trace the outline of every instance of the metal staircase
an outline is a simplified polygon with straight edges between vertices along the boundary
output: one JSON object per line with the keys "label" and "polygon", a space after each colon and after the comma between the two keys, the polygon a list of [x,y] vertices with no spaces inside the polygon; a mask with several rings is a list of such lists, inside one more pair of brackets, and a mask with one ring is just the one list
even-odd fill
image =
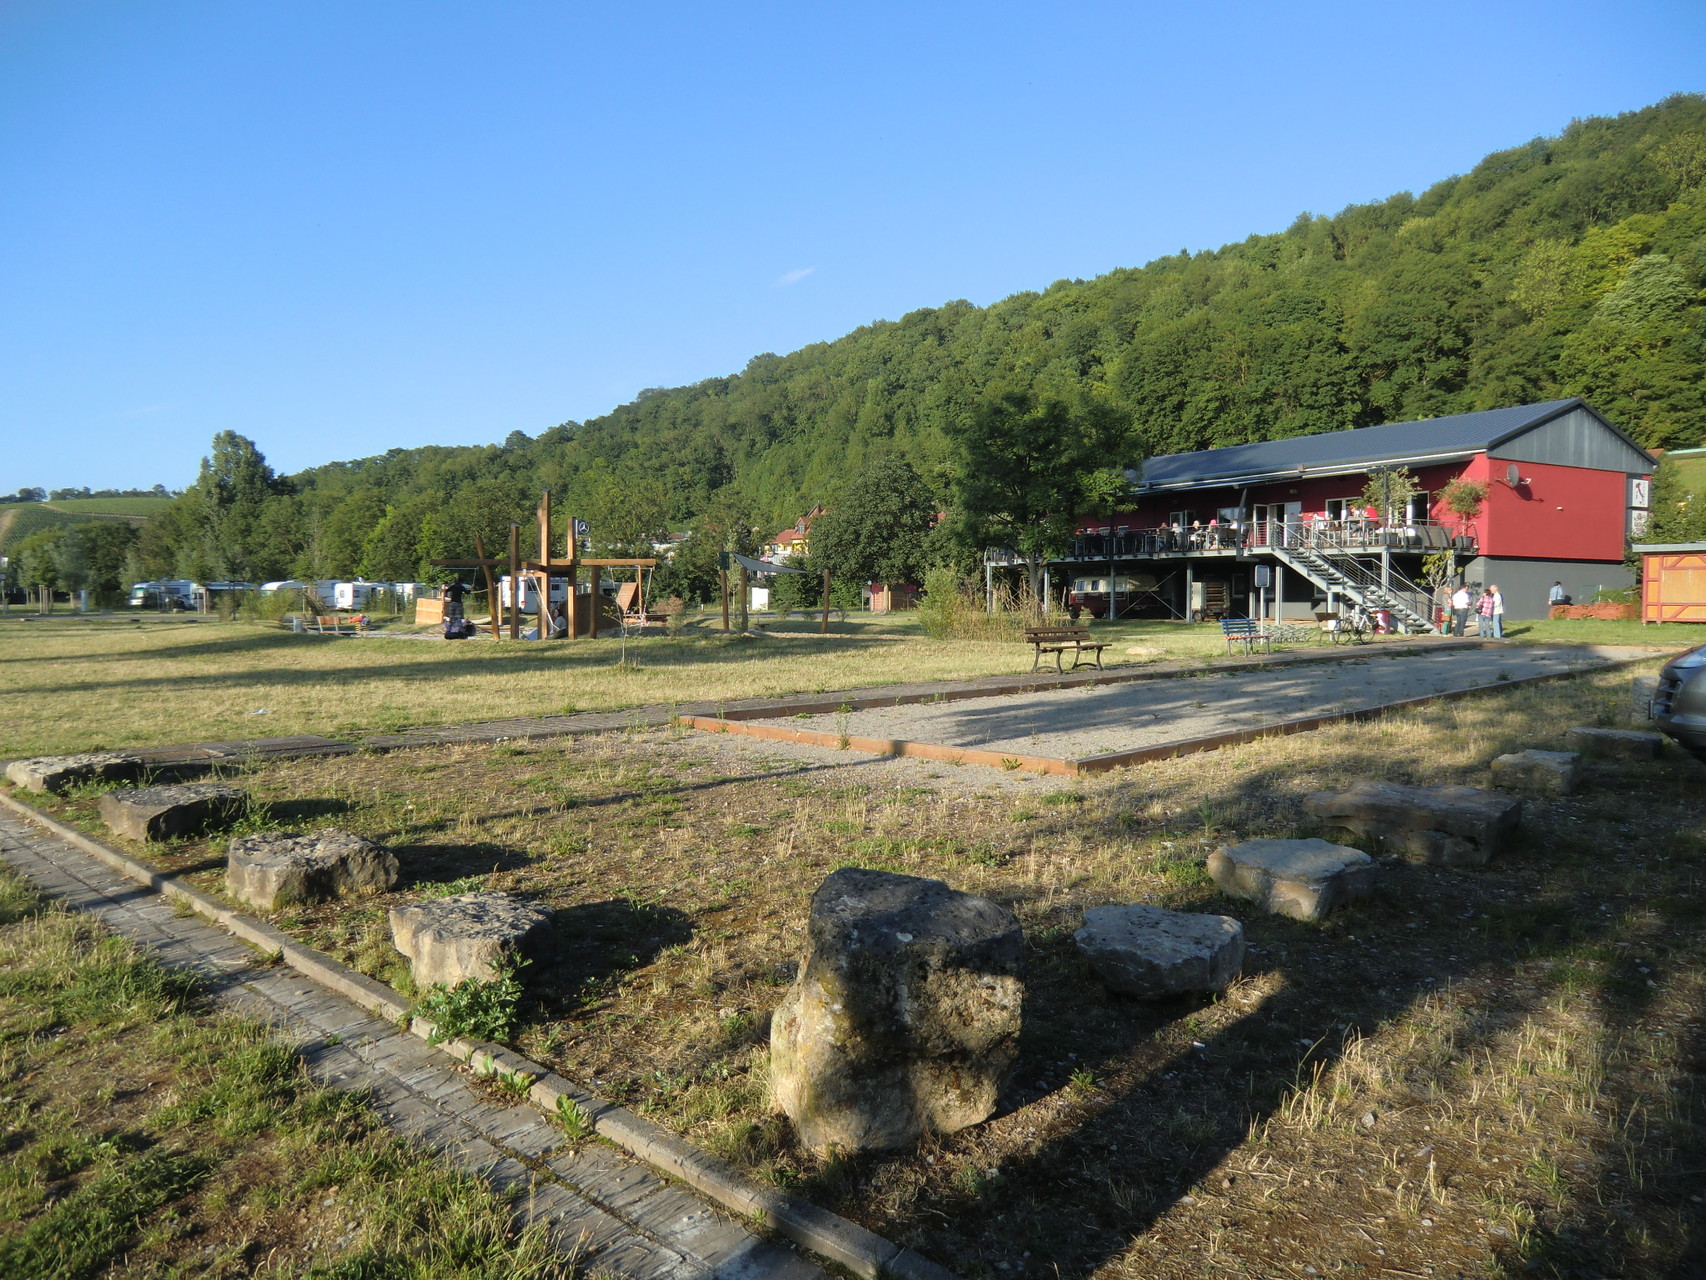
{"label": "metal staircase", "polygon": [[1303,575],[1322,590],[1347,598],[1369,611],[1388,610],[1397,628],[1409,634],[1425,634],[1435,631],[1430,616],[1432,596],[1428,591],[1387,566],[1384,577],[1377,561],[1373,566],[1359,556],[1342,551],[1336,552],[1299,545],[1289,546],[1275,545],[1269,548],[1281,562]]}

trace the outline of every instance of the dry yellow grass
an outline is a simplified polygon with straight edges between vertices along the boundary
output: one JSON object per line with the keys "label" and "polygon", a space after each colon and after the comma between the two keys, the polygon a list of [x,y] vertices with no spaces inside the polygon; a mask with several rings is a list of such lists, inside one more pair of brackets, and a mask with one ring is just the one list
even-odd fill
{"label": "dry yellow grass", "polygon": [[[738,699],[882,684],[1024,672],[1031,666],[1030,647],[1009,643],[929,640],[900,620],[835,623],[836,636],[819,639],[801,622],[760,639],[697,635],[548,643],[326,638],[244,623],[194,619],[33,618],[0,619],[0,759],[60,751],[314,733],[334,735],[521,716]],[[1218,628],[1129,623],[1110,632],[1119,642],[1107,656],[1109,663],[1211,655],[1222,648]]]}
{"label": "dry yellow grass", "polygon": [[[479,887],[537,894],[565,912],[563,959],[537,974],[520,1046],[732,1160],[853,1216],[970,1276],[1154,1277],[1331,1275],[1686,1275],[1698,1217],[1706,853],[1697,814],[1706,768],[1677,756],[1655,764],[1597,762],[1581,797],[1529,803],[1523,838],[1486,868],[1454,869],[1383,860],[1384,893],[1310,927],[1219,897],[1201,867],[1206,851],[1231,839],[1305,833],[1301,796],[1371,775],[1409,783],[1485,785],[1488,759],[1521,746],[1556,747],[1573,723],[1621,723],[1630,673],[1599,672],[1072,782],[837,753],[827,762],[669,728],[566,742],[482,745],[264,765],[244,780],[282,826],[348,825],[396,849],[408,879],[398,898]],[[822,1161],[798,1149],[766,1100],[766,1025],[800,954],[807,899],[825,873],[846,862],[935,877],[1010,905],[1025,927],[1029,972],[1022,1059],[1000,1113],[985,1124],[888,1157]],[[1218,999],[1147,1004],[1108,996],[1086,971],[1070,940],[1086,906],[1134,900],[1241,917],[1252,946],[1242,979]],[[408,985],[384,926],[388,899],[283,912],[275,923],[367,971]],[[222,890],[217,843],[148,851],[212,893]],[[45,802],[74,821],[93,822],[92,795]]]}

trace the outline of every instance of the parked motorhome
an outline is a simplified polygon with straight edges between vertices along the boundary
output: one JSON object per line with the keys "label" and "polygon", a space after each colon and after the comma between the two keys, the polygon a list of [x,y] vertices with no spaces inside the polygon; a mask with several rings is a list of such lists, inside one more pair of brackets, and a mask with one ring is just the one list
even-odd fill
{"label": "parked motorhome", "polygon": [[193,593],[199,588],[192,580],[156,580],[136,583],[130,587],[126,605],[131,609],[178,610],[188,610],[194,607]]}

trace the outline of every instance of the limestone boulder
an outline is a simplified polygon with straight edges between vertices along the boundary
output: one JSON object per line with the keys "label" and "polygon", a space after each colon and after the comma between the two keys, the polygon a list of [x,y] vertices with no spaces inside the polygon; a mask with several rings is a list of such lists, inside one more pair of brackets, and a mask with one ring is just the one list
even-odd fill
{"label": "limestone boulder", "polygon": [[305,835],[270,833],[233,839],[228,851],[227,884],[232,897],[266,912],[296,904],[383,893],[396,885],[400,866],[392,853],[353,833],[332,829]]}
{"label": "limestone boulder", "polygon": [[1566,745],[1583,755],[1598,758],[1649,761],[1658,758],[1666,740],[1660,733],[1581,726],[1572,728],[1566,734]]}
{"label": "limestone boulder", "polygon": [[439,984],[452,987],[465,980],[490,981],[499,976],[500,967],[514,955],[537,960],[547,957],[554,939],[554,910],[515,894],[476,892],[393,907],[388,913],[395,948],[410,960],[414,981],[420,989]]}
{"label": "limestone boulder", "polygon": [[927,1132],[949,1133],[988,1119],[1017,1053],[1024,993],[1022,932],[1012,912],[987,899],[957,891],[939,881],[860,869],[843,869],[827,877],[812,898],[806,954],[793,986],[772,1019],[771,1074],[775,1101],[792,1121],[802,1142],[816,1151],[891,1150],[909,1145]]}
{"label": "limestone boulder", "polygon": [[245,790],[226,783],[196,783],[112,791],[100,797],[99,813],[103,821],[115,834],[141,841],[159,841],[177,837],[199,835],[227,825],[243,814],[249,802]]}
{"label": "limestone boulder", "polygon": [[1498,756],[1491,762],[1490,769],[1493,784],[1498,787],[1544,796],[1568,796],[1575,793],[1583,777],[1580,753],[1527,749],[1522,751]]}
{"label": "limestone boulder", "polygon": [[140,757],[122,752],[89,752],[68,755],[14,760],[7,765],[6,775],[14,784],[34,792],[60,794],[76,785],[99,781],[133,781],[143,774],[146,766]]}
{"label": "limestone boulder", "polygon": [[1270,912],[1305,921],[1318,921],[1344,903],[1373,892],[1377,866],[1367,853],[1316,838],[1303,839],[1256,839],[1218,849],[1207,859],[1207,870],[1217,885],[1230,896],[1257,902]]}
{"label": "limestone boulder", "polygon": [[1222,915],[1175,912],[1147,904],[1098,906],[1084,911],[1083,926],[1075,934],[1076,945],[1103,983],[1113,992],[1148,999],[1161,999],[1181,994],[1222,991],[1241,969],[1245,951],[1244,932],[1240,921]]}
{"label": "limestone boulder", "polygon": [[1344,791],[1313,793],[1305,798],[1304,811],[1324,823],[1378,841],[1385,847],[1413,861],[1451,865],[1484,865],[1521,822],[1522,799],[1496,792],[1458,786],[1426,787],[1364,780]]}

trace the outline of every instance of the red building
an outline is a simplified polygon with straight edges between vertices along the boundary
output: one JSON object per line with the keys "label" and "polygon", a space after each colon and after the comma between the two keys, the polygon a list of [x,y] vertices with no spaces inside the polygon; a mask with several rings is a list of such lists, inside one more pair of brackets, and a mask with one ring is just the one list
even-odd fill
{"label": "red building", "polygon": [[[1110,521],[1083,524],[1067,553],[1049,561],[1049,590],[1058,597],[1093,579],[1104,592],[1082,591],[1080,601],[1098,615],[1106,612],[1106,583],[1129,581],[1134,588],[1115,597],[1121,613],[1176,617],[1253,616],[1300,618],[1351,602],[1391,612],[1398,627],[1416,631],[1430,629],[1436,594],[1423,585],[1423,557],[1453,550],[1460,582],[1500,586],[1510,619],[1547,617],[1549,588],[1559,580],[1572,598],[1586,601],[1596,590],[1632,584],[1624,559],[1627,537],[1644,531],[1654,459],[1583,400],[1571,399],[1156,457],[1132,473],[1131,505]],[[1401,468],[1414,477],[1420,491],[1407,502],[1370,507],[1362,496],[1372,480]],[[1455,478],[1484,483],[1486,496],[1472,519],[1451,511],[1439,494]],[[1010,552],[993,551],[986,557],[989,573],[1018,562]]]}

